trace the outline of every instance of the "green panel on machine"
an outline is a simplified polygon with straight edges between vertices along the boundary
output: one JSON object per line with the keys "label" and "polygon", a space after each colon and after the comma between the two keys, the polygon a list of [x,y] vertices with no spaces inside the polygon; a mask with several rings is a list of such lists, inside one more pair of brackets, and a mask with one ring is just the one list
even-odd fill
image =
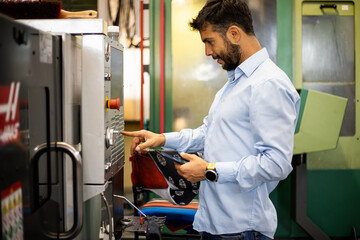
{"label": "green panel on machine", "polygon": [[[291,56],[292,61],[286,61],[294,65],[286,73],[292,73],[291,77],[296,88],[301,90],[300,94],[302,102],[297,128],[295,134],[295,153],[306,152],[307,178],[303,179],[306,183],[307,195],[305,199],[307,206],[302,209],[313,223],[332,239],[358,239],[360,230],[360,204],[358,204],[360,197],[359,185],[360,181],[360,147],[359,122],[360,110],[359,89],[360,70],[359,66],[360,56],[360,31],[358,31],[360,23],[360,1],[348,0],[325,1],[321,0],[277,0],[279,10],[277,26],[279,26],[292,20],[292,29],[278,32],[288,35],[282,39],[292,42],[292,51],[284,52],[284,44],[279,43],[278,48],[281,57]],[[296,205],[293,195],[296,189],[295,182],[295,170],[287,179],[280,182],[277,188],[270,195],[278,214],[278,227],[274,238],[281,239],[290,239],[295,238],[310,239],[309,235],[296,221],[294,215]],[[318,142],[329,136],[328,130],[334,131],[331,127],[317,118],[327,108],[332,106],[326,100],[320,107],[321,112],[317,113],[313,107],[307,108],[309,91],[304,89],[311,89],[347,98],[347,108],[335,149],[314,151],[314,147],[319,148]],[[304,138],[321,130],[326,132],[320,140],[308,138],[309,143]],[[288,38],[289,32],[293,32],[293,38]],[[292,11],[291,20],[287,15]],[[307,120],[307,115],[312,117]],[[305,113],[310,110],[310,114]],[[320,124],[321,129],[317,129]]]}
{"label": "green panel on machine", "polygon": [[310,152],[327,150],[336,148],[342,124],[347,102],[347,99],[333,95],[312,90],[302,89],[300,90],[301,102],[300,111],[294,139],[294,154],[308,153]]}

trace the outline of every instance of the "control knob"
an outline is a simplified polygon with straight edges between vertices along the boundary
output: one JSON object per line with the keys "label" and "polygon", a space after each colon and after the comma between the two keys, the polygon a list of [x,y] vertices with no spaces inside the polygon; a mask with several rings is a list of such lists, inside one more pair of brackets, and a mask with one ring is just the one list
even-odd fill
{"label": "control knob", "polygon": [[105,144],[108,149],[109,147],[114,145],[116,134],[117,136],[120,132],[120,131],[112,129],[113,128],[107,128],[105,134]]}

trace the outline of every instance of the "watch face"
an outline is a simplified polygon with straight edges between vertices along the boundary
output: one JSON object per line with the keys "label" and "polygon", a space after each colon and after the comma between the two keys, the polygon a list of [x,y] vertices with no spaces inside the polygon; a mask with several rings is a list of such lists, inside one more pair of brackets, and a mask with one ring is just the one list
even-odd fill
{"label": "watch face", "polygon": [[207,170],[205,173],[205,178],[209,181],[215,182],[217,179],[217,173],[213,170]]}

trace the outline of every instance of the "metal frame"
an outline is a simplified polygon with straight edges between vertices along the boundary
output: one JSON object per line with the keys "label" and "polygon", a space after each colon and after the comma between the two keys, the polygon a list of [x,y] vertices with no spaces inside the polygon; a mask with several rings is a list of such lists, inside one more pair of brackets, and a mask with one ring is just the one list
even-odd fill
{"label": "metal frame", "polygon": [[293,216],[295,220],[305,231],[307,233],[315,240],[331,240],[307,215],[307,175],[306,158],[306,154],[300,154],[298,155],[294,155],[293,160],[293,165],[294,169],[293,173],[292,192],[294,216]]}

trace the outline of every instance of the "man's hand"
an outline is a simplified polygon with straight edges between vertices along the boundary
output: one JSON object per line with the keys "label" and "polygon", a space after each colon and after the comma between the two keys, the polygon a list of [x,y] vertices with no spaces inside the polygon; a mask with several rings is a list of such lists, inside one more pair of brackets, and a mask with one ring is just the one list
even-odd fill
{"label": "man's hand", "polygon": [[149,147],[160,147],[164,145],[166,140],[164,135],[162,134],[157,134],[149,131],[143,130],[131,132],[124,131],[120,133],[126,136],[134,137],[131,147],[130,151],[132,155],[135,151],[140,152]]}
{"label": "man's hand", "polygon": [[203,180],[205,180],[204,174],[207,167],[208,163],[201,158],[193,154],[181,153],[181,156],[185,159],[189,160],[189,162],[181,165],[182,164],[175,163],[175,166],[179,174],[189,181],[193,183]]}

